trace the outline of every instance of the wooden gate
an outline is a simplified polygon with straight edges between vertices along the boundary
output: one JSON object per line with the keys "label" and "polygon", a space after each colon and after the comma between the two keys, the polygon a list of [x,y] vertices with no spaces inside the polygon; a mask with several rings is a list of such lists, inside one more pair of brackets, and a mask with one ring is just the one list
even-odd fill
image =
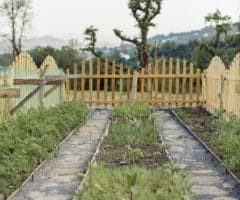
{"label": "wooden gate", "polygon": [[[200,69],[195,69],[192,63],[188,64],[185,60],[181,62],[179,59],[175,60],[172,58],[168,59],[164,58],[160,60],[148,65],[147,69],[142,69],[134,70],[129,67],[121,65],[116,65],[115,62],[109,63],[107,58],[103,63],[99,59],[96,61],[91,59],[88,64],[84,61],[80,67],[75,64],[71,73],[78,74],[78,69],[80,69],[79,79],[74,79],[74,81],[69,81],[72,79],[66,79],[66,100],[69,101],[73,99],[79,99],[88,103],[91,105],[97,105],[101,104],[106,105],[113,105],[121,103],[128,103],[132,102],[143,103],[148,103],[154,105],[161,105],[162,107],[195,106],[200,104],[201,74]],[[67,72],[67,76],[70,76],[70,71],[68,68]],[[70,90],[71,87],[74,90]]]}

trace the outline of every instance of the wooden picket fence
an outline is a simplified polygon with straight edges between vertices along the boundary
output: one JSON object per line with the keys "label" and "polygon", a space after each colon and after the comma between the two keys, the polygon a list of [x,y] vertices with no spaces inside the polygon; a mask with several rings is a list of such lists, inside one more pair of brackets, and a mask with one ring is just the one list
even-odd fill
{"label": "wooden picket fence", "polygon": [[[20,98],[0,98],[0,120],[4,118],[9,115],[9,111],[17,105],[28,95],[37,87],[34,84],[14,85],[14,79],[38,79],[42,78],[41,73],[42,69],[46,66],[48,66],[46,73],[46,75],[62,75],[66,74],[62,70],[58,68],[53,58],[49,56],[44,60],[40,68],[38,68],[29,54],[23,51],[16,59],[11,66],[9,66],[7,72],[0,72],[0,89],[4,89],[19,88],[20,90]],[[47,107],[56,105],[64,101],[65,88],[64,84],[58,88],[50,94],[44,97],[44,92],[48,91],[51,86],[45,86],[43,90],[36,95],[31,98],[21,109],[27,109],[35,107],[43,106]]]}
{"label": "wooden picket fence", "polygon": [[46,107],[53,106],[65,101],[70,101],[74,99],[79,99],[86,102],[90,105],[99,105],[112,106],[123,103],[147,103],[151,105],[157,105],[163,108],[172,107],[183,107],[202,106],[211,111],[222,109],[226,111],[240,116],[240,54],[237,54],[229,69],[226,69],[223,63],[219,57],[214,57],[211,62],[207,70],[201,73],[200,69],[196,69],[193,64],[171,58],[167,59],[163,57],[161,60],[156,60],[153,64],[149,64],[146,69],[142,69],[134,70],[130,67],[122,65],[117,65],[114,61],[110,63],[107,58],[104,61],[99,59],[82,62],[81,66],[73,65],[73,69],[67,69],[66,74],[59,68],[53,58],[49,56],[46,58],[40,68],[37,68],[29,54],[23,52],[16,59],[6,72],[0,72],[0,90],[3,88],[20,88],[20,98],[12,98],[10,92],[10,98],[5,98],[0,92],[0,120],[8,115],[10,110],[25,98],[36,88],[36,84],[32,84],[14,85],[14,80],[29,79],[42,80],[45,76],[47,77],[65,80],[65,86],[61,83],[45,85],[43,89],[36,95],[31,98],[23,107],[23,109],[28,109],[33,107],[46,106]]}
{"label": "wooden picket fence", "polygon": [[[152,105],[160,105],[163,107],[193,106],[200,105],[201,85],[201,74],[200,69],[195,69],[192,63],[188,65],[186,61],[181,62],[178,58],[175,62],[173,58],[168,59],[162,58],[160,62],[157,59],[152,66],[150,63],[146,69],[132,71],[129,67],[124,67],[123,65],[117,66],[114,61],[110,64],[106,58],[103,63],[99,58],[97,61],[91,60],[87,64],[84,60],[82,63],[79,79],[74,79],[73,83],[71,83],[71,79],[66,79],[66,100],[69,101],[73,99],[79,99],[88,103],[91,105],[98,105],[102,104],[106,106],[111,105],[113,106],[120,103],[127,103],[131,102],[144,103],[148,103]],[[78,75],[78,66],[74,65],[71,73]],[[67,76],[70,76],[70,70],[66,69]],[[70,89],[73,84],[73,93]]]}
{"label": "wooden picket fence", "polygon": [[240,52],[235,57],[230,67],[227,70],[220,57],[214,57],[211,62],[209,67],[204,73],[204,79],[202,91],[203,91],[203,99],[205,108],[211,111],[219,110],[224,110],[228,113],[232,113],[236,115],[240,116]]}

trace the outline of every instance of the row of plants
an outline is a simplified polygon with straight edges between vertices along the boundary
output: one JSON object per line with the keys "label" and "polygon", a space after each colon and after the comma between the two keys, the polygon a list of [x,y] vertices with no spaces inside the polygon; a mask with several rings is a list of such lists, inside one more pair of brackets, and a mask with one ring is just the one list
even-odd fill
{"label": "row of plants", "polygon": [[62,104],[58,106],[50,108],[45,108],[31,109],[27,111],[19,113],[14,117],[0,123],[0,129],[0,194],[2,194],[6,197],[24,181],[35,168],[53,152],[61,140],[62,140],[68,135],[70,131],[76,127],[82,122],[89,112],[88,106],[80,102],[70,102],[72,103]]}
{"label": "row of plants", "polygon": [[78,200],[144,200],[149,199],[154,200],[161,199],[165,200],[172,199],[192,199],[193,195],[191,189],[193,185],[192,181],[180,170],[178,165],[169,161],[165,154],[165,150],[168,145],[160,144],[160,140],[157,134],[157,130],[151,115],[150,109],[148,105],[127,105],[119,105],[114,109],[108,137],[103,142],[95,164],[90,167],[90,171],[85,181],[83,188],[78,195]]}
{"label": "row of plants", "polygon": [[198,109],[178,109],[177,113],[184,122],[215,152],[222,160],[224,164],[234,171],[236,175],[240,178],[240,119],[232,114],[227,116],[220,112],[213,116],[209,114],[206,110]]}

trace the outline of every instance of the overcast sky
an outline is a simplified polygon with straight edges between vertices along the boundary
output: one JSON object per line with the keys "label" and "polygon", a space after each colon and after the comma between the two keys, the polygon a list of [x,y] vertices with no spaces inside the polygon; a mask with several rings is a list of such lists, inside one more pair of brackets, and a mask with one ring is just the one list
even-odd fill
{"label": "overcast sky", "polygon": [[[128,0],[33,0],[34,15],[32,31],[31,35],[37,36],[48,35],[64,39],[77,38],[83,41],[83,33],[86,27],[93,25],[99,29],[98,38],[99,44],[107,43],[118,43],[119,41],[114,35],[112,31],[113,28],[123,29],[126,34],[133,35],[137,33],[134,21],[127,6]],[[230,15],[234,21],[239,20],[240,14],[240,0],[163,0],[161,14],[154,20],[157,26],[151,30],[150,35],[161,34],[167,34],[171,32],[179,32],[188,31],[201,28],[205,26],[204,21],[204,16],[210,12],[214,12],[217,8],[224,14]]]}

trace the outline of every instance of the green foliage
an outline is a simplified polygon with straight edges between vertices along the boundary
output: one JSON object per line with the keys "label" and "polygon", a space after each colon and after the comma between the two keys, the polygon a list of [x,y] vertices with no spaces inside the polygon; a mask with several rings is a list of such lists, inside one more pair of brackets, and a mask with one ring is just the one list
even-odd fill
{"label": "green foliage", "polygon": [[63,68],[64,70],[67,68],[71,68],[75,62],[76,63],[80,66],[81,66],[81,61],[83,60],[83,56],[79,53],[79,51],[69,46],[65,46],[60,49],[53,48],[53,47],[48,46],[46,47],[36,47],[29,52],[31,56],[32,56],[34,61],[37,65],[39,67],[48,55],[53,56],[57,63],[59,68]]}
{"label": "green foliage", "polygon": [[240,178],[240,150],[239,152],[240,146],[240,119],[235,116],[231,116],[227,118],[223,118],[221,115],[215,122],[219,127],[220,132],[217,135],[217,137],[212,137],[211,141],[217,151],[225,164],[234,170]]}
{"label": "green foliage", "polygon": [[19,113],[15,118],[11,118],[5,121],[3,121],[0,125],[0,193],[8,196],[12,190],[18,187],[21,183],[31,172],[35,168],[45,159],[46,159],[64,137],[66,137],[70,130],[74,129],[84,118],[89,112],[89,111],[86,105],[79,102],[73,102],[68,104],[62,104],[58,106],[47,109],[46,108],[32,109],[26,112]]}
{"label": "green foliage", "polygon": [[133,148],[129,145],[126,146],[126,151],[123,157],[123,160],[126,161],[131,164],[136,162],[142,158],[144,158],[144,155],[142,151],[140,150],[142,149],[137,149]]}
{"label": "green foliage", "polygon": [[103,164],[99,164],[96,166],[91,168],[89,176],[87,179],[86,184],[81,192],[78,196],[79,200],[123,200],[144,200],[148,199],[155,200],[167,200],[171,199],[186,200],[194,199],[191,190],[193,183],[186,175],[179,171],[179,167],[172,163],[168,164],[151,171],[144,169],[136,167],[131,168],[127,167],[119,169],[114,170],[107,167]]}
{"label": "green foliage", "polygon": [[123,41],[129,42],[136,46],[136,49],[138,53],[139,65],[144,68],[147,67],[148,64],[150,60],[150,45],[148,42],[148,35],[150,28],[151,27],[156,25],[153,23],[153,19],[160,13],[162,0],[144,0],[146,1],[138,0],[129,0],[128,2],[128,6],[136,22],[139,29],[140,35],[133,38],[128,37],[123,34],[121,30],[115,29],[113,30],[116,36],[120,38]]}
{"label": "green foliage", "polygon": [[128,145],[145,145],[158,144],[158,138],[153,121],[149,119],[141,120],[135,118],[133,119],[126,118],[124,119],[118,119],[113,121],[110,128],[110,134],[108,138],[108,144],[111,145],[123,146]]}
{"label": "green foliage", "polygon": [[85,51],[90,51],[96,58],[101,57],[103,53],[99,51],[97,53],[96,49],[97,35],[97,33],[98,29],[93,26],[91,26],[87,28],[84,33],[85,37],[85,41],[88,42],[88,43],[84,49],[81,50]]}
{"label": "green foliage", "polygon": [[150,114],[151,114],[149,105],[145,104],[122,104],[120,105],[115,107],[113,112],[113,116],[116,117],[125,117],[130,116],[136,118],[146,118],[150,116]]}

